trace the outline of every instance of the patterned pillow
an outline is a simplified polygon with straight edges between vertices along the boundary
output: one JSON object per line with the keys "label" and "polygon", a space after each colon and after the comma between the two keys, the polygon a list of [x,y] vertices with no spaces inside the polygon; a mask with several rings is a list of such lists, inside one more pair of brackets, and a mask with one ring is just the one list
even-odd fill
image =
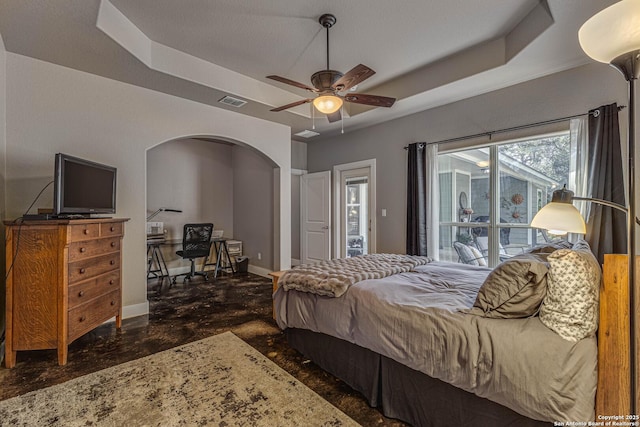
{"label": "patterned pillow", "polygon": [[549,265],[547,294],[543,302],[540,312],[540,319],[542,323],[568,341],[576,342],[595,333],[598,326],[598,308],[601,273],[600,266],[593,254],[589,251],[580,249],[562,249],[554,252],[548,256]]}
{"label": "patterned pillow", "polygon": [[548,270],[547,265],[543,258],[533,254],[521,254],[508,259],[496,267],[487,277],[480,289],[473,307],[468,313],[490,318],[522,318],[531,316],[536,314],[546,294],[546,277]]}

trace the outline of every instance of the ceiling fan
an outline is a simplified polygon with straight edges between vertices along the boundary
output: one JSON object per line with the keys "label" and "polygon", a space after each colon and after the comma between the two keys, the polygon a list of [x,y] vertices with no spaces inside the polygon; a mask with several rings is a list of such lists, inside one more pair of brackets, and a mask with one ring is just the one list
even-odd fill
{"label": "ceiling fan", "polygon": [[340,109],[344,101],[354,103],[380,107],[391,107],[397,99],[383,96],[353,93],[349,93],[343,96],[339,94],[350,89],[375,74],[374,70],[362,64],[356,66],[345,74],[329,68],[329,30],[336,22],[335,16],[331,14],[324,14],[319,18],[319,22],[327,31],[327,65],[326,70],[317,71],[310,77],[313,87],[276,75],[266,76],[268,78],[318,94],[316,98],[309,98],[272,109],[270,111],[277,112],[311,102],[321,112],[326,114],[330,123],[341,119]]}

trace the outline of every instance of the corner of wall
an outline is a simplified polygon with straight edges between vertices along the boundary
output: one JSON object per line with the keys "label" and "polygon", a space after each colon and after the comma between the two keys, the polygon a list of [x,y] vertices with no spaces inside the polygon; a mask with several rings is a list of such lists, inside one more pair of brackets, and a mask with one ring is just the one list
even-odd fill
{"label": "corner of wall", "polygon": [[[5,237],[4,226],[2,222],[6,216],[6,202],[5,200],[6,188],[5,184],[6,180],[6,83],[6,52],[1,33],[0,36],[0,271],[5,271]],[[0,363],[4,357],[5,303],[5,298],[6,294],[5,290],[6,284],[3,279],[0,288],[0,337]]]}

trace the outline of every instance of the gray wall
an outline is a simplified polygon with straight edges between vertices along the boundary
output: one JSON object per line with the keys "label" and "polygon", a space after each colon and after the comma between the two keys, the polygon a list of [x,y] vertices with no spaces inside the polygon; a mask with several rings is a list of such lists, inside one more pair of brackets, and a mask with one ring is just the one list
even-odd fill
{"label": "gray wall", "polygon": [[291,168],[296,169],[307,170],[307,144],[303,142],[295,141],[291,141],[292,146],[291,149],[291,157],[292,155],[291,164]]}
{"label": "gray wall", "polygon": [[[232,150],[233,174],[233,222],[233,237],[243,241],[243,249],[244,255],[249,257],[251,265],[273,271],[274,261],[273,249],[274,245],[274,169],[265,160],[261,154],[246,148],[234,146]],[[259,252],[262,259],[258,259]]]}
{"label": "gray wall", "polygon": [[[300,251],[300,175],[292,174],[291,179],[291,204],[292,208],[291,217],[291,233],[292,237],[291,248],[291,258],[299,261],[301,256]],[[307,170],[307,143],[296,141],[292,141],[292,169]]]}
{"label": "gray wall", "polygon": [[[405,253],[406,203],[406,151],[401,148],[410,143],[420,141],[435,141],[521,125],[582,113],[601,105],[616,102],[621,105],[627,105],[627,90],[626,83],[616,70],[604,64],[591,64],[485,94],[335,137],[308,142],[308,172],[328,170],[338,164],[373,158],[377,158],[377,252]],[[506,138],[541,132],[541,128],[502,136]],[[626,114],[620,114],[622,137],[626,138]],[[379,211],[387,208],[387,217],[382,217]],[[347,130],[350,124],[347,118],[344,125]],[[477,142],[485,143],[486,139]]]}
{"label": "gray wall", "polygon": [[[0,37],[0,271],[5,271],[5,236],[3,220],[7,219],[6,214],[5,187],[6,165],[6,53],[1,34]],[[5,300],[6,296],[4,279],[0,284],[0,336],[5,327]],[[0,361],[3,357],[3,352],[0,350]]]}

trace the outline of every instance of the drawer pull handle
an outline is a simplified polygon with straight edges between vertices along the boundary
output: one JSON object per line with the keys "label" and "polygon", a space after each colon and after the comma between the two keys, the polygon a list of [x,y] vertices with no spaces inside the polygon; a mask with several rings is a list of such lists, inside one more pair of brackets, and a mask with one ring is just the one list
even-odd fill
{"label": "drawer pull handle", "polygon": [[111,244],[111,247],[115,247],[116,245],[116,243],[115,242],[111,242],[110,246]]}
{"label": "drawer pull handle", "polygon": [[84,229],[84,234],[87,235],[89,234],[89,229]]}
{"label": "drawer pull handle", "polygon": [[86,248],[85,247],[81,247],[80,250],[81,254],[82,253],[86,252]]}
{"label": "drawer pull handle", "polygon": [[80,274],[84,274],[86,271],[86,269],[84,268],[82,268],[79,270]]}
{"label": "drawer pull handle", "polygon": [[111,226],[110,229],[111,232],[115,231],[115,227]]}
{"label": "drawer pull handle", "polygon": [[114,306],[116,304],[115,301],[111,301],[111,306]]}
{"label": "drawer pull handle", "polygon": [[84,291],[80,291],[78,294],[79,297],[83,297],[85,293]]}
{"label": "drawer pull handle", "polygon": [[79,319],[79,322],[83,322],[87,319],[86,318],[85,316],[81,316]]}
{"label": "drawer pull handle", "polygon": [[112,278],[109,282],[110,285],[114,284],[114,280]]}
{"label": "drawer pull handle", "polygon": [[115,263],[114,259],[113,261],[112,259],[110,262],[110,265],[114,265]]}

